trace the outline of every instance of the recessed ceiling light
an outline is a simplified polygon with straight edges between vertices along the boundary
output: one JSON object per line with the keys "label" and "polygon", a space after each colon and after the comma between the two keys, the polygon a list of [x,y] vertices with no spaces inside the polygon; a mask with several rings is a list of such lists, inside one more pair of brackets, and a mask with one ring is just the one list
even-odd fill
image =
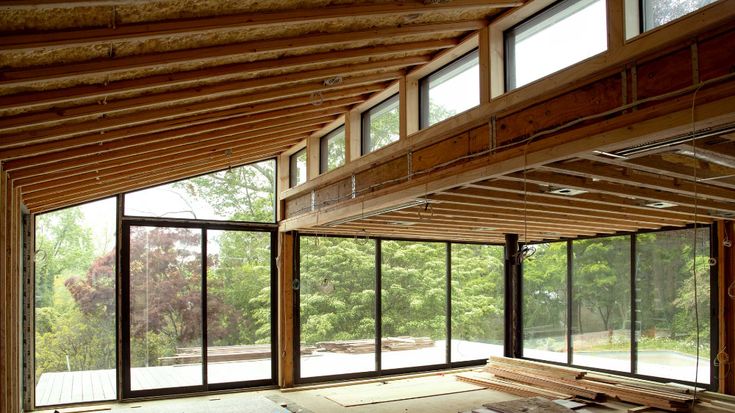
{"label": "recessed ceiling light", "polygon": [[573,196],[586,193],[589,191],[584,190],[569,188],[557,188],[548,191],[549,193],[562,195],[569,196]]}
{"label": "recessed ceiling light", "polygon": [[657,202],[656,202],[645,204],[645,206],[646,206],[659,209],[671,208],[672,207],[678,206],[679,205],[673,203],[661,201]]}
{"label": "recessed ceiling light", "polygon": [[545,232],[541,235],[553,237],[560,237],[561,235],[561,233],[555,232]]}
{"label": "recessed ceiling light", "polygon": [[387,223],[391,225],[402,226],[411,226],[416,225],[416,222],[408,221],[390,221]]}
{"label": "recessed ceiling light", "polygon": [[493,227],[476,227],[472,229],[472,231],[479,232],[485,232],[497,230]]}

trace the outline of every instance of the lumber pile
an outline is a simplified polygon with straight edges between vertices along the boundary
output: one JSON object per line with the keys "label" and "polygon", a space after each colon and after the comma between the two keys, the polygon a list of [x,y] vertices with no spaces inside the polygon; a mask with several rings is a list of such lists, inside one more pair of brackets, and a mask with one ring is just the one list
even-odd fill
{"label": "lumber pile", "polygon": [[[319,350],[333,352],[359,354],[364,353],[370,353],[375,351],[375,339],[365,339],[363,340],[348,340],[317,342],[316,345]],[[397,351],[418,349],[434,346],[434,341],[428,337],[414,337],[402,336],[400,337],[387,337],[382,339],[381,346],[383,351]]]}
{"label": "lumber pile", "polygon": [[[677,387],[636,379],[631,379],[618,376],[591,373],[586,371],[523,360],[500,357],[491,357],[483,373],[464,373],[457,376],[459,380],[466,381],[492,389],[526,397],[538,396],[553,400],[575,397],[598,401],[608,398],[613,398],[623,401],[675,412],[689,412],[693,403],[693,396],[687,388]],[[708,402],[716,406],[717,402]]]}
{"label": "lumber pile", "polygon": [[[257,344],[254,345],[214,346],[207,347],[207,362],[214,362],[243,361],[250,360],[267,359],[271,357],[271,344]],[[163,365],[190,364],[202,363],[202,347],[178,347],[175,354],[171,356],[158,357],[159,362]],[[301,354],[311,354],[315,348],[314,346],[302,346]]]}

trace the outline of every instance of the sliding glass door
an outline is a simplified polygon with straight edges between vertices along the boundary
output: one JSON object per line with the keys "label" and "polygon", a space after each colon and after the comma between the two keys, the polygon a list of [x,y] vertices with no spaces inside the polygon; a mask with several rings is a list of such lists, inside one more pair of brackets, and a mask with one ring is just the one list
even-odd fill
{"label": "sliding glass door", "polygon": [[180,224],[169,222],[128,222],[123,223],[123,380],[125,397],[132,397],[179,393],[272,383],[275,369],[273,358],[273,279],[273,232],[234,230],[221,225],[193,224]]}

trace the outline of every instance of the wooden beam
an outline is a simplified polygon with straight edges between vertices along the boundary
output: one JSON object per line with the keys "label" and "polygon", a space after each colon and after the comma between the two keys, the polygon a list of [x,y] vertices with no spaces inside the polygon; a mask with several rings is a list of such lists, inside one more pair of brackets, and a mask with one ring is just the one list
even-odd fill
{"label": "wooden beam", "polygon": [[312,120],[292,122],[290,126],[278,126],[266,128],[259,132],[248,132],[222,138],[201,142],[197,136],[188,139],[184,142],[174,141],[170,145],[147,148],[142,153],[125,151],[112,159],[101,158],[98,162],[84,167],[57,172],[50,164],[48,174],[38,177],[29,178],[13,182],[22,189],[25,196],[35,192],[44,192],[54,189],[58,191],[65,188],[69,191],[76,187],[99,183],[107,178],[124,176],[145,165],[147,169],[152,170],[163,164],[175,166],[171,161],[183,162],[204,159],[216,155],[225,155],[230,151],[244,147],[260,150],[270,143],[279,143],[279,147],[296,135],[300,140],[303,135],[317,129],[327,118],[317,118]]}
{"label": "wooden beam", "polygon": [[338,63],[347,64],[358,59],[403,55],[407,53],[428,52],[450,48],[458,43],[454,38],[433,40],[366,47],[287,57],[232,64],[206,68],[111,82],[99,84],[78,86],[61,89],[22,93],[0,96],[0,110],[15,109],[42,109],[65,103],[74,103],[82,101],[101,101],[121,95],[140,94],[152,89],[163,89],[199,82],[203,79],[213,80],[226,80],[243,73],[255,74],[277,70],[306,70],[315,65],[334,64]]}
{"label": "wooden beam", "polygon": [[484,26],[484,20],[469,20],[456,22],[407,25],[396,28],[387,28],[335,33],[315,34],[286,38],[252,41],[234,44],[132,56],[105,59],[55,66],[6,70],[0,80],[0,86],[20,86],[51,79],[78,77],[89,75],[108,75],[135,69],[159,68],[162,66],[188,62],[193,60],[200,61],[258,53],[292,51],[319,46],[338,46],[363,41],[391,39],[422,34],[453,33],[478,30]]}
{"label": "wooden beam", "polygon": [[[75,120],[113,116],[120,112],[141,111],[174,104],[189,104],[208,99],[240,95],[260,91],[265,88],[270,89],[289,86],[293,83],[312,81],[320,81],[337,76],[347,79],[359,75],[376,75],[378,71],[393,70],[401,70],[413,65],[421,64],[430,61],[428,56],[413,56],[410,57],[306,71],[274,76],[268,76],[245,80],[223,82],[217,84],[144,95],[136,97],[91,104],[0,118],[0,134],[5,134],[10,130],[37,128],[49,123],[66,122]],[[381,76],[381,81],[391,80]],[[330,89],[322,84],[324,90]],[[394,72],[397,77],[399,72]]]}
{"label": "wooden beam", "polygon": [[[242,96],[226,97],[187,105],[163,108],[82,122],[47,128],[18,132],[0,134],[0,150],[25,145],[50,141],[92,132],[98,132],[107,130],[148,123],[164,119],[175,119],[213,111],[243,107],[252,104],[271,101],[323,92],[324,87],[321,82],[317,82]],[[362,87],[361,93],[367,93],[374,90],[381,90],[386,86],[380,83],[401,77],[401,72],[388,72],[371,75],[351,78],[339,84],[332,87],[332,91],[358,87]],[[0,156],[4,157],[1,151]]]}
{"label": "wooden beam", "polygon": [[[718,392],[726,394],[735,395],[735,377],[732,373],[733,367],[733,354],[735,346],[735,298],[733,298],[735,287],[735,246],[733,242],[735,238],[735,226],[733,221],[720,220],[717,225],[718,277],[718,312],[719,332],[717,357],[719,363],[717,375],[718,379]],[[719,357],[723,354],[729,356],[729,360],[724,360]]]}
{"label": "wooden beam", "polygon": [[295,269],[294,270],[295,238],[294,233],[287,233],[279,232],[278,271],[279,276],[278,289],[279,293],[278,308],[278,352],[278,385],[282,388],[293,387],[295,381],[294,360],[295,350],[293,346],[294,318],[293,284]]}
{"label": "wooden beam", "polygon": [[534,202],[528,202],[528,197],[525,201],[522,196],[498,193],[499,197],[495,199],[496,204],[490,203],[483,197],[461,195],[450,191],[436,194],[430,197],[443,203],[447,203],[468,206],[479,206],[483,208],[514,208],[521,211],[525,210],[532,214],[544,213],[559,214],[581,220],[590,219],[608,219],[617,222],[621,220],[626,220],[632,224],[638,225],[642,228],[660,228],[666,226],[685,226],[688,221],[681,219],[674,219],[665,217],[640,214],[620,208],[597,209],[593,210],[584,206],[569,202],[558,203],[553,200]]}
{"label": "wooden beam", "polygon": [[[298,115],[320,111],[364,101],[362,87],[351,91],[323,94],[324,104],[317,107],[313,105],[311,97],[305,97],[254,105],[245,110],[241,109],[223,111],[219,117],[210,114],[196,115],[175,120],[158,122],[154,126],[144,125],[119,129],[103,134],[92,134],[50,142],[26,146],[0,151],[0,157],[5,157],[7,170],[27,169],[16,173],[16,177],[31,176],[44,173],[43,165],[97,154],[112,149],[126,148],[189,136],[194,134],[217,131],[261,121],[276,120],[290,114]],[[356,96],[340,98],[343,94]],[[68,167],[80,166],[73,163]]]}
{"label": "wooden beam", "polygon": [[0,46],[7,50],[19,50],[66,46],[84,46],[101,43],[106,44],[122,41],[146,40],[157,37],[193,35],[216,30],[249,30],[277,25],[288,25],[318,22],[326,22],[346,18],[366,18],[408,14],[412,15],[450,10],[506,8],[522,5],[523,1],[511,0],[494,0],[490,2],[482,0],[456,0],[449,2],[438,2],[428,3],[424,1],[410,0],[371,4],[332,5],[328,7],[302,8],[271,12],[257,12],[208,17],[170,20],[164,21],[117,25],[111,28],[106,27],[24,34],[10,34],[0,39]]}

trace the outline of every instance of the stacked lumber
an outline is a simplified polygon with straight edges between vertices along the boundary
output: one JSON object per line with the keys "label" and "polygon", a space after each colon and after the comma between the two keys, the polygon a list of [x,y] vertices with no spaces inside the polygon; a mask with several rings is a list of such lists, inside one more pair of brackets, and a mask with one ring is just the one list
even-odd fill
{"label": "stacked lumber", "polygon": [[517,382],[506,380],[496,377],[489,373],[483,372],[468,372],[455,375],[458,380],[482,386],[490,389],[507,393],[523,397],[535,397],[539,396],[550,400],[567,399],[572,398],[572,395],[552,391],[533,386],[525,385]]}
{"label": "stacked lumber", "polygon": [[[525,397],[534,396],[555,399],[569,398],[571,396],[594,400],[602,400],[607,397],[623,401],[675,412],[689,412],[693,404],[694,397],[687,388],[604,374],[590,373],[582,370],[517,359],[512,359],[501,357],[491,357],[483,375],[475,374],[458,374],[458,380],[468,381],[493,389]],[[707,403],[716,407],[730,408],[735,402],[714,400]]]}
{"label": "stacked lumber", "polygon": [[[317,342],[316,345],[319,350],[334,352],[359,354],[362,353],[370,353],[375,351],[375,339],[365,339],[363,340],[348,340]],[[383,351],[397,351],[418,349],[434,346],[434,341],[428,337],[414,337],[402,336],[400,337],[386,337],[381,340],[381,346]]]}
{"label": "stacked lumber", "polygon": [[320,342],[316,343],[317,349],[325,351],[343,353],[351,353],[358,354],[375,352],[375,339],[366,339],[364,340],[348,340],[334,341]]}
{"label": "stacked lumber", "polygon": [[696,411],[712,413],[730,413],[735,412],[735,396],[727,395],[719,393],[707,392],[698,393],[697,398],[702,401],[697,406]]}

